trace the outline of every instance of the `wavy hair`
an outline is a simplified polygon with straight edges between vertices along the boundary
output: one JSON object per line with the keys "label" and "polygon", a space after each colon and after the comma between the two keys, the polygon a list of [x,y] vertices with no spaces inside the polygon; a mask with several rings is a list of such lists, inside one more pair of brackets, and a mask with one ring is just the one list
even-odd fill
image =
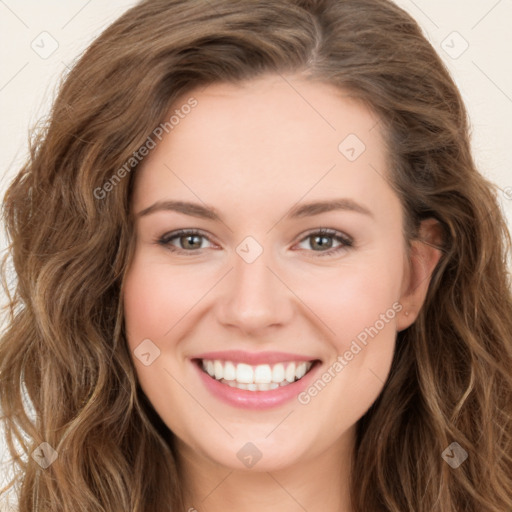
{"label": "wavy hair", "polygon": [[[139,387],[124,333],[122,303],[123,279],[133,253],[133,222],[128,211],[135,165],[102,198],[97,191],[140,149],[180,95],[215,82],[239,83],[270,73],[304,72],[312,80],[335,85],[371,107],[381,121],[388,145],[390,181],[401,199],[405,215],[404,238],[409,242],[417,237],[421,219],[437,218],[443,230],[442,256],[433,273],[425,302],[416,323],[398,334],[391,372],[378,399],[358,423],[351,492],[355,512],[501,512],[512,509],[512,296],[507,264],[512,242],[497,199],[498,189],[478,172],[471,154],[467,114],[460,95],[442,61],[409,15],[388,0],[146,0],[126,12],[90,45],[62,83],[48,119],[32,136],[29,159],[9,186],[2,211],[10,244],[4,260],[4,283],[11,264],[18,282],[8,287],[7,323],[0,344],[0,407],[16,478],[19,512],[157,512],[184,509],[178,460],[172,436]],[[470,455],[460,467],[454,470],[441,458],[442,451],[456,440]],[[43,441],[57,451],[58,458],[44,470],[31,455]]]}

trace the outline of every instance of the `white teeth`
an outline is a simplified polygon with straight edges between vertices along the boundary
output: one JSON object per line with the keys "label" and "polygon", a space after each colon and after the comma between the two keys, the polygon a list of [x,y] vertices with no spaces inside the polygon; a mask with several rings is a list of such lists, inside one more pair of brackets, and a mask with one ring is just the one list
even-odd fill
{"label": "white teeth", "polygon": [[280,363],[279,363],[275,365],[274,366],[272,372],[272,382],[277,383],[278,383],[282,382],[285,378],[285,374],[284,365]]}
{"label": "white teeth", "polygon": [[247,383],[238,383],[236,380],[230,381],[221,378],[220,382],[228,385],[231,387],[235,387],[239,389],[254,391],[266,391],[276,389],[282,386],[285,386],[289,384],[286,380],[280,384],[276,383],[263,383],[259,384],[253,383],[245,384]]}
{"label": "white teeth", "polygon": [[241,363],[236,366],[236,380],[240,383],[244,383],[248,384],[254,382],[254,371],[252,366],[245,364]]}
{"label": "white teeth", "polygon": [[272,373],[271,369],[269,365],[257,365],[254,374],[254,382],[260,384],[269,384],[272,380]]}
{"label": "white teeth", "polygon": [[233,363],[229,361],[225,363],[224,367],[224,371],[223,378],[228,381],[234,381],[236,378],[236,369]]}
{"label": "white teeth", "polygon": [[217,360],[215,360],[214,363],[214,371],[215,377],[217,380],[223,378],[223,366],[221,362]]}
{"label": "white teeth", "polygon": [[288,385],[303,377],[309,370],[313,363],[311,362],[295,362],[279,363],[272,365],[264,364],[253,366],[247,364],[241,363],[236,364],[230,361],[212,360],[202,360],[202,367],[204,371],[217,380],[231,386],[252,391],[265,391],[275,389],[281,386]]}
{"label": "white teeth", "polygon": [[295,373],[296,369],[294,364],[292,363],[290,364],[288,364],[285,374],[285,379],[290,383],[295,381]]}
{"label": "white teeth", "polygon": [[302,363],[298,365],[295,372],[295,377],[298,379],[302,378],[305,374],[307,370],[306,367],[306,363]]}

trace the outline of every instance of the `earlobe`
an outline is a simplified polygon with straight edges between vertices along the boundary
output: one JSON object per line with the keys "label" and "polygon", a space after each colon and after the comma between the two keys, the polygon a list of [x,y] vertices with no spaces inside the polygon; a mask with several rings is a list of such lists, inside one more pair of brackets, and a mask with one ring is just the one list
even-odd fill
{"label": "earlobe", "polygon": [[432,275],[442,255],[441,247],[442,245],[442,230],[439,223],[436,219],[430,218],[423,221],[420,226],[417,240],[412,240],[409,256],[408,267],[403,285],[404,292],[399,300],[403,307],[402,314],[398,317],[397,324],[397,331],[404,330],[415,322],[422,307],[427,294]]}

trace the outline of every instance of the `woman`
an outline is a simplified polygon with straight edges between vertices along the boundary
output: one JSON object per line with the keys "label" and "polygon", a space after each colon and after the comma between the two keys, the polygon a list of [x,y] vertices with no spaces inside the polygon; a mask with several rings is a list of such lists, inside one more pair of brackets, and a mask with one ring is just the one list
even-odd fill
{"label": "woman", "polygon": [[[314,511],[502,511],[512,509],[512,301],[506,263],[511,241],[492,185],[477,172],[471,154],[465,108],[453,81],[414,21],[388,0],[306,0],[217,2],[150,0],[129,10],[94,42],[68,76],[55,103],[49,125],[34,143],[31,159],[9,187],[4,209],[18,285],[11,302],[11,320],[0,346],[1,404],[7,436],[23,441],[27,462],[20,461],[19,511],[303,510]],[[23,390],[34,404],[32,418],[23,411]]]}

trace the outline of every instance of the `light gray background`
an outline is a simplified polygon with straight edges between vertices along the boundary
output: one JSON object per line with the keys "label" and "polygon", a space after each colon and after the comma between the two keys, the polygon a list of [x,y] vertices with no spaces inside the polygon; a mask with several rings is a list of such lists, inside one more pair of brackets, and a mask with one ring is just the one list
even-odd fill
{"label": "light gray background", "polygon": [[[101,2],[97,0],[69,0],[65,2],[54,0],[0,0],[0,158],[0,192],[3,198],[6,186],[26,158],[28,129],[40,118],[48,113],[57,84],[88,45],[104,28],[136,2],[124,0]],[[466,102],[472,123],[472,139],[475,158],[481,172],[501,187],[500,200],[510,226],[512,226],[512,30],[510,24],[512,17],[512,0],[396,0],[397,4],[404,8],[419,22],[428,38],[447,64]],[[0,458],[5,457],[5,446],[0,442]],[[6,474],[0,469],[0,488]],[[205,5],[214,4],[215,0],[205,1]],[[5,248],[5,240],[2,234],[1,245]]]}

